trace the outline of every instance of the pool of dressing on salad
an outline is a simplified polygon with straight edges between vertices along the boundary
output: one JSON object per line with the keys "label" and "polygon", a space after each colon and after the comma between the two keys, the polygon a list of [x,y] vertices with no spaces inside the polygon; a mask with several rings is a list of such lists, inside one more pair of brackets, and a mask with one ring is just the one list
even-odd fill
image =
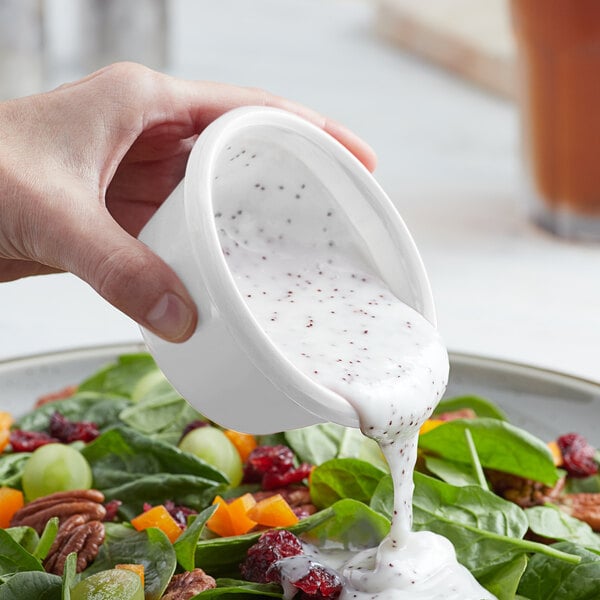
{"label": "pool of dressing on salad", "polygon": [[[487,600],[496,598],[480,586],[467,569],[457,562],[452,544],[434,532],[412,532],[413,477],[419,428],[432,412],[445,390],[449,370],[447,353],[433,325],[391,293],[369,261],[369,253],[352,223],[323,186],[303,175],[307,168],[299,163],[292,178],[278,178],[276,169],[260,178],[252,174],[251,158],[268,149],[229,148],[221,164],[224,168],[215,179],[215,219],[223,252],[240,293],[259,324],[287,359],[308,376],[345,398],[356,410],[363,433],[378,442],[391,470],[394,490],[394,509],[390,533],[378,547],[356,553],[338,570],[345,581],[341,599]],[[241,159],[247,167],[247,185],[236,195],[225,182],[228,168]],[[298,576],[308,567],[306,557],[296,557],[283,571]],[[326,552],[317,559],[326,563]]]}

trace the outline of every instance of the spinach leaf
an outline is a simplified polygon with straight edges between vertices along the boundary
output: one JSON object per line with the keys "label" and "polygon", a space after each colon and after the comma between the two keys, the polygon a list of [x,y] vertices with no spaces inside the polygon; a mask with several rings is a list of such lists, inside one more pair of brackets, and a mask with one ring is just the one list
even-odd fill
{"label": "spinach leaf", "polygon": [[24,466],[31,454],[32,453],[16,453],[14,454],[4,454],[0,456],[0,486],[12,487],[15,488],[20,489],[20,485]]}
{"label": "spinach leaf", "polygon": [[385,476],[386,472],[362,460],[351,458],[340,458],[327,461],[316,468],[311,474],[311,498],[314,504],[319,508],[330,506],[341,499],[352,498],[361,502],[368,503],[381,479]]}
{"label": "spinach leaf", "polygon": [[415,472],[415,491],[413,501],[414,529],[419,530],[428,530],[447,537],[454,545],[458,560],[477,577],[484,575],[524,553],[536,552],[553,556],[569,562],[577,562],[577,558],[563,553],[556,554],[556,550],[548,546],[522,539],[529,525],[523,509],[478,486],[455,487],[422,474]]}
{"label": "spinach leaf", "polygon": [[528,563],[528,555],[522,554],[504,564],[499,565],[488,571],[482,576],[478,577],[479,583],[489,591],[495,595],[498,600],[514,600],[520,581]]}
{"label": "spinach leaf", "polygon": [[424,456],[425,467],[428,471],[447,483],[457,486],[474,485],[478,485],[477,477],[474,474],[472,469],[469,465],[432,456]]}
{"label": "spinach leaf", "polygon": [[506,416],[500,408],[488,400],[479,396],[473,395],[466,395],[443,400],[439,403],[433,413],[433,419],[437,415],[447,412],[457,411],[463,409],[472,409],[478,417],[483,418],[487,417],[505,421],[507,420]]}
{"label": "spinach leaf", "polygon": [[363,435],[360,430],[331,423],[323,423],[289,431],[284,434],[287,443],[298,457],[301,462],[307,462],[314,465],[318,465],[335,458],[359,458],[368,450],[364,447],[374,443]]}
{"label": "spinach leaf", "polygon": [[275,584],[264,584],[252,583],[247,581],[227,578],[216,579],[217,587],[196,595],[190,600],[210,600],[217,597],[221,600],[229,600],[229,598],[236,600],[244,600],[239,596],[261,596],[268,597],[283,598],[281,587]]}
{"label": "spinach leaf", "polygon": [[22,546],[4,529],[0,529],[0,575],[10,574],[28,571],[42,571],[44,570],[40,561],[36,558]]}
{"label": "spinach leaf", "polygon": [[79,391],[92,391],[122,395],[130,398],[133,391],[141,378],[148,373],[158,369],[154,361],[150,355],[146,353],[137,353],[119,356],[115,363],[111,363],[98,371],[79,385]]}
{"label": "spinach leaf", "polygon": [[45,559],[57,535],[59,527],[59,521],[58,517],[52,517],[47,522],[36,546],[33,552],[34,556],[41,561]]}
{"label": "spinach leaf", "polygon": [[77,552],[72,552],[67,557],[64,568],[62,579],[62,600],[70,600],[71,596],[70,592],[75,582],[77,576],[76,572],[77,562]]}
{"label": "spinach leaf", "polygon": [[5,529],[6,532],[29,553],[33,554],[38,546],[40,538],[37,533],[33,528],[26,526],[20,526]]}
{"label": "spinach leaf", "polygon": [[201,534],[207,521],[217,509],[217,504],[207,508],[193,518],[193,521],[189,522],[187,528],[179,537],[173,545],[178,562],[185,571],[192,571],[195,567],[195,553],[197,544]]}
{"label": "spinach leaf", "polygon": [[446,459],[470,464],[471,458],[464,431],[468,427],[473,438],[481,464],[485,467],[513,474],[552,486],[559,480],[559,473],[555,466],[550,451],[545,443],[526,431],[505,422],[489,418],[449,421],[420,436],[419,447],[423,450],[434,453]]}
{"label": "spinach leaf", "polygon": [[[195,564],[202,568],[208,573],[215,577],[239,577],[239,564],[244,561],[248,549],[256,542],[262,533],[258,532],[232,537],[221,537],[209,539],[201,539],[196,547]],[[312,530],[335,516],[334,508],[330,507],[299,521],[296,525],[286,528],[298,535]]]}
{"label": "spinach leaf", "polygon": [[191,454],[183,452],[170,444],[152,439],[126,427],[116,427],[103,434],[83,449],[82,453],[91,465],[95,484],[102,489],[135,481],[142,476],[162,473],[194,475],[215,483],[227,483],[226,477],[218,470]]}
{"label": "spinach leaf", "polygon": [[192,408],[176,391],[172,390],[166,394],[148,396],[138,402],[127,407],[119,415],[120,420],[131,428],[151,437],[176,445],[185,426],[192,421],[202,419],[202,415]]}
{"label": "spinach leaf", "polygon": [[377,546],[389,532],[390,523],[388,519],[365,504],[356,500],[348,498],[340,500],[331,506],[335,515],[309,532],[309,538],[315,538],[321,542],[336,542],[349,549],[367,548]]}
{"label": "spinach leaf", "polygon": [[570,493],[600,493],[600,475],[594,475],[583,478],[568,478],[565,487],[565,492]]}
{"label": "spinach leaf", "polygon": [[127,563],[142,564],[144,568],[144,591],[146,600],[159,600],[164,592],[175,570],[177,562],[174,549],[166,535],[158,529],[152,528],[139,532],[124,526],[110,526],[106,526],[106,538],[95,561],[84,572],[85,577],[101,571],[114,568],[116,564]]}
{"label": "spinach leaf", "polygon": [[393,516],[393,509],[394,493],[392,477],[388,475],[382,478],[375,489],[370,501],[369,505],[371,509],[382,515],[391,521]]}
{"label": "spinach leaf", "polygon": [[577,564],[572,564],[557,560],[547,556],[539,555],[532,556],[519,585],[518,592],[531,600],[597,600],[600,594],[600,555],[567,542],[560,542],[552,547],[560,551],[581,556],[581,561]]}
{"label": "spinach leaf", "polygon": [[545,538],[552,540],[566,541],[574,543],[591,550],[600,551],[600,535],[596,534],[588,524],[565,513],[556,507],[548,505],[549,506],[539,506],[526,509],[525,513],[528,519],[530,529],[536,534]]}
{"label": "spinach leaf", "polygon": [[45,404],[31,411],[18,420],[16,427],[31,431],[44,431],[48,429],[51,415],[57,411],[65,417],[74,421],[90,421],[95,423],[101,431],[119,422],[119,414],[130,404],[130,400],[122,396],[103,393],[89,392],[79,392],[65,399]]}
{"label": "spinach leaf", "polygon": [[62,581],[60,577],[40,571],[33,571],[31,572],[23,572],[17,573],[6,580],[4,584],[0,586],[0,600],[62,600]]}

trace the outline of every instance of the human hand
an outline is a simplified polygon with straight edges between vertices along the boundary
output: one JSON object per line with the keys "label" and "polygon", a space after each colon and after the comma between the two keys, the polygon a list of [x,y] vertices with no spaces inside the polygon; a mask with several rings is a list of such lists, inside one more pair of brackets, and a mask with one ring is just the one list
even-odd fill
{"label": "human hand", "polygon": [[373,151],[349,130],[300,105],[260,90],[209,82],[182,81],[131,63],[119,63],[105,68],[81,80],[46,93],[0,104],[0,281],[7,281],[30,275],[70,271],[90,284],[99,294],[130,317],[165,339],[176,342],[186,340],[194,331],[198,315],[193,301],[174,271],[135,237],[182,178],[189,152],[198,134],[212,121],[228,110],[245,105],[263,105],[285,109],[307,119],[335,137],[372,171],[376,163]]}

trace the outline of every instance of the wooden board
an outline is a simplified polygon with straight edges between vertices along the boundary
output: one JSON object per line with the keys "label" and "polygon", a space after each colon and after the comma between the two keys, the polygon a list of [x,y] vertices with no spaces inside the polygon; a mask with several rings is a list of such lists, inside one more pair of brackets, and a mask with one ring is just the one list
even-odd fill
{"label": "wooden board", "polygon": [[377,30],[380,35],[406,50],[413,52],[496,93],[508,97],[515,97],[515,51],[510,22],[508,0],[377,0]]}

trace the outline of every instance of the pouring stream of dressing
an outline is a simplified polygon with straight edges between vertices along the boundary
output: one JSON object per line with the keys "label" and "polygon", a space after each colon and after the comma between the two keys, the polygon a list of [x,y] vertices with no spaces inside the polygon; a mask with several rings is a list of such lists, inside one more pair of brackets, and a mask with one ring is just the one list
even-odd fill
{"label": "pouring stream of dressing", "polygon": [[257,321],[286,358],[308,376],[346,399],[357,411],[362,432],[378,442],[389,465],[394,485],[394,513],[390,533],[378,548],[364,551],[350,559],[341,570],[345,580],[342,598],[449,600],[494,600],[494,596],[482,588],[457,560],[452,545],[444,538],[430,532],[412,532],[413,477],[419,428],[432,412],[444,393],[448,374],[448,357],[435,328],[414,310],[398,299],[378,276],[368,260],[360,238],[353,234],[353,227],[328,194],[300,182],[277,185],[278,203],[263,202],[265,185],[258,180],[242,199],[223,194],[221,203],[215,203],[215,218],[224,255],[242,296]]}

